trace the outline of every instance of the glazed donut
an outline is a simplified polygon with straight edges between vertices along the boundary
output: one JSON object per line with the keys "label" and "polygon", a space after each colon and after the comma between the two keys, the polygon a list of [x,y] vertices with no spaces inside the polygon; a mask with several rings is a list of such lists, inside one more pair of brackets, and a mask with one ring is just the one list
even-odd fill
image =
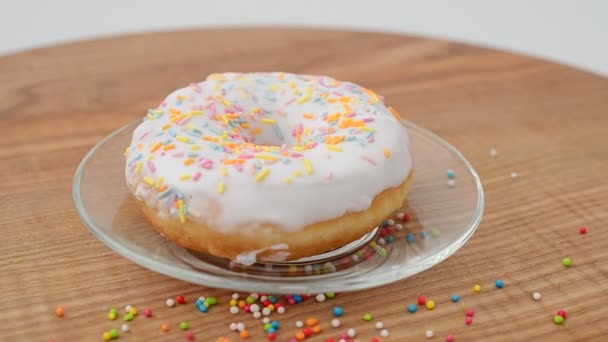
{"label": "glazed donut", "polygon": [[382,98],[370,90],[349,82],[341,82],[329,77],[276,73],[224,73],[210,75],[206,81],[174,91],[157,108],[149,110],[142,122],[134,131],[132,141],[126,152],[126,180],[145,216],[160,233],[183,247],[249,264],[258,260],[291,260],[319,254],[342,246],[363,236],[402,205],[410,183],[412,166],[408,136],[395,110],[385,107]]}

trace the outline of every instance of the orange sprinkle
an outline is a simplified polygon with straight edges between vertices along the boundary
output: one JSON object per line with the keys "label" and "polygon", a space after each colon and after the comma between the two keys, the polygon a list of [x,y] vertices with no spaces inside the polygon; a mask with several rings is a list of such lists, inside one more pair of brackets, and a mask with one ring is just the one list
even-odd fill
{"label": "orange sprinkle", "polygon": [[180,112],[180,111],[174,108],[170,108],[169,110],[170,114],[174,115],[178,115]]}
{"label": "orange sprinkle", "polygon": [[172,143],[172,144],[167,145],[163,147],[164,152],[165,151],[168,151],[176,148],[175,144]]}
{"label": "orange sprinkle", "polygon": [[153,145],[154,146],[150,149],[150,153],[153,153],[157,151],[162,145],[162,143],[161,142],[157,142],[157,143]]}
{"label": "orange sprinkle", "polygon": [[248,123],[241,123],[240,126],[245,129],[249,129],[250,128],[250,124]]}
{"label": "orange sprinkle", "polygon": [[314,333],[316,333],[317,334],[321,332],[321,327],[318,325],[316,325],[312,327],[313,334]]}
{"label": "orange sprinkle", "polygon": [[395,117],[396,118],[399,120],[401,120],[401,116],[391,107],[388,108],[389,110]]}
{"label": "orange sprinkle", "polygon": [[314,116],[310,113],[304,113],[303,116],[304,118],[309,119],[313,119]]}
{"label": "orange sprinkle", "polygon": [[255,135],[262,133],[263,129],[259,127],[257,128],[256,128],[252,130],[251,130],[250,134]]}
{"label": "orange sprinkle", "polygon": [[171,125],[170,123],[165,123],[167,124],[164,124],[161,128],[163,131],[168,129],[172,126]]}
{"label": "orange sprinkle", "polygon": [[161,330],[164,332],[168,332],[169,330],[170,329],[168,324],[164,323],[161,326]]}
{"label": "orange sprinkle", "polygon": [[216,138],[211,136],[203,136],[202,140],[207,141],[217,142],[220,140]]}
{"label": "orange sprinkle", "polygon": [[306,320],[306,325],[310,327],[312,327],[318,324],[318,319],[314,318],[310,318]]}
{"label": "orange sprinkle", "polygon": [[63,317],[65,313],[63,308],[61,307],[57,307],[55,311],[56,316],[59,317]]}
{"label": "orange sprinkle", "polygon": [[144,146],[143,145],[142,143],[138,143],[136,146],[137,148],[141,150]]}
{"label": "orange sprinkle", "polygon": [[247,304],[244,300],[240,300],[238,303],[239,308],[243,309]]}
{"label": "orange sprinkle", "polygon": [[246,162],[246,159],[241,158],[237,158],[235,159],[227,159],[223,161],[223,164],[228,164],[226,165],[233,164],[242,164]]}
{"label": "orange sprinkle", "polygon": [[385,148],[384,151],[384,155],[387,159],[391,157],[391,151],[387,148]]}
{"label": "orange sprinkle", "polygon": [[345,137],[343,136],[333,136],[335,137],[330,137],[327,141],[328,144],[336,145],[343,141],[344,141]]}
{"label": "orange sprinkle", "polygon": [[298,332],[297,332],[295,337],[296,337],[297,340],[301,340],[300,341],[305,339],[306,338],[305,334],[301,331],[300,331]]}
{"label": "orange sprinkle", "polygon": [[165,191],[169,188],[169,185],[168,184],[164,184],[159,190],[160,193],[161,191],[161,193]]}
{"label": "orange sprinkle", "polygon": [[241,333],[239,334],[242,339],[247,339],[249,336],[249,334],[247,330],[243,330],[239,332]]}
{"label": "orange sprinkle", "polygon": [[189,159],[185,159],[183,163],[185,165],[190,165],[194,163],[195,161],[195,159],[191,158],[187,158]]}

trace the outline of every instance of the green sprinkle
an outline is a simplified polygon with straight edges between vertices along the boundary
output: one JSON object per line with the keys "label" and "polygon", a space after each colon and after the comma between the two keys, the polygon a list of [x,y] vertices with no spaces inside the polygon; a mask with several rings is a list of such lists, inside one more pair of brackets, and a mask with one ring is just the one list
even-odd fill
{"label": "green sprinkle", "polygon": [[555,315],[553,319],[554,323],[560,325],[564,322],[564,318],[562,316],[558,315]]}
{"label": "green sprinkle", "polygon": [[326,298],[329,298],[330,299],[335,297],[335,293],[333,292],[328,292],[330,293],[326,293]]}
{"label": "green sprinkle", "polygon": [[[214,297],[208,297],[204,300],[210,305],[213,305],[217,304],[217,299]],[[252,304],[251,302],[250,304]]]}
{"label": "green sprinkle", "polygon": [[568,267],[570,267],[572,264],[572,260],[569,258],[564,258],[562,262],[563,266]]}
{"label": "green sprinkle", "polygon": [[184,330],[188,330],[189,329],[189,325],[185,322],[181,322],[180,325],[180,329],[186,331]]}
{"label": "green sprinkle", "polygon": [[111,329],[110,332],[110,336],[112,339],[116,339],[119,338],[119,331],[116,329]]}
{"label": "green sprinkle", "polygon": [[134,316],[130,313],[126,314],[124,317],[123,315],[123,320],[125,321],[129,321],[133,320]]}
{"label": "green sprinkle", "polygon": [[255,303],[256,299],[254,297],[250,296],[249,295],[246,299],[246,301],[248,304],[252,304]]}
{"label": "green sprinkle", "polygon": [[364,321],[371,321],[372,319],[372,315],[368,313],[365,313],[363,317]]}
{"label": "green sprinkle", "polygon": [[115,314],[117,314],[117,309],[113,308],[111,308],[109,312]]}
{"label": "green sprinkle", "polygon": [[433,228],[431,231],[431,235],[434,237],[438,237],[440,236],[440,232],[439,228]]}

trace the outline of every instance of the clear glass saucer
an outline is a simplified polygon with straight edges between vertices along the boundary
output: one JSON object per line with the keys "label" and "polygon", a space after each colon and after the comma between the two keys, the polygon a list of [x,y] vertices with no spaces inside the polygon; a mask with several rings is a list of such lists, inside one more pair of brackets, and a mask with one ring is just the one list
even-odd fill
{"label": "clear glass saucer", "polygon": [[[182,280],[210,287],[247,292],[260,292],[278,294],[300,294],[354,291],[383,285],[407,278],[434,266],[454,253],[472,236],[481,220],[484,204],[483,190],[477,173],[459,151],[435,134],[408,121],[402,121],[411,138],[411,151],[414,162],[414,178],[406,201],[400,211],[406,214],[405,220],[393,217],[391,222],[381,224],[361,239],[341,248],[321,255],[290,262],[261,263],[245,266],[223,259],[186,250],[163,238],[149,224],[136,206],[124,179],[124,148],[129,145],[132,133],[139,122],[132,123],[116,131],[97,144],[83,159],[76,172],[73,187],[73,197],[80,216],[93,235],[119,254],[148,269]],[[447,172],[450,168],[455,174],[454,184],[448,184]]]}

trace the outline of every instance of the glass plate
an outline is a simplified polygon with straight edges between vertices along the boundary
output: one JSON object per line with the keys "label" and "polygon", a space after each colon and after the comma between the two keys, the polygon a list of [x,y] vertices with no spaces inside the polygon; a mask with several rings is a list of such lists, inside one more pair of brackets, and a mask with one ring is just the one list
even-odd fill
{"label": "glass plate", "polygon": [[[259,292],[279,294],[298,294],[352,291],[379,286],[407,278],[438,264],[459,249],[473,234],[480,222],[483,213],[484,199],[482,187],[478,176],[468,161],[452,146],[433,133],[408,121],[402,121],[411,138],[411,151],[414,164],[414,177],[407,199],[400,211],[407,214],[404,219],[394,218],[380,225],[361,239],[334,251],[317,256],[290,262],[260,263],[246,267],[227,260],[186,250],[165,239],[154,230],[136,206],[125,181],[123,150],[129,145],[132,133],[139,122],[132,123],[116,131],[97,144],[83,159],[76,172],[73,187],[73,197],[80,216],[93,235],[119,254],[148,269],[179,279],[206,286],[248,292]],[[447,173],[448,169],[453,170],[455,175],[454,183],[449,185]]]}

